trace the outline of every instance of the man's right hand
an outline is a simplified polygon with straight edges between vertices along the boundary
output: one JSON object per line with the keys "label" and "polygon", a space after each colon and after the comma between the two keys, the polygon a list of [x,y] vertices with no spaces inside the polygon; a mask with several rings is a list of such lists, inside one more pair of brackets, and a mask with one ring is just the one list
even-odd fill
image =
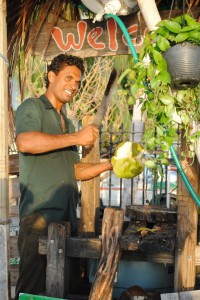
{"label": "man's right hand", "polygon": [[85,146],[89,146],[94,145],[95,142],[98,137],[99,131],[97,127],[90,125],[88,126],[83,128],[78,132],[77,133],[78,139],[77,144],[80,145]]}

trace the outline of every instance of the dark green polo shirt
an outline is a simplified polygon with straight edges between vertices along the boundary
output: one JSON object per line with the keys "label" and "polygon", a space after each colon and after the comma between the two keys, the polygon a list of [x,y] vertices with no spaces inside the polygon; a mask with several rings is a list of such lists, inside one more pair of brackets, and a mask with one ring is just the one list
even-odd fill
{"label": "dark green polo shirt", "polygon": [[[38,211],[43,214],[48,223],[59,221],[71,221],[72,231],[76,226],[76,209],[78,198],[78,190],[74,172],[74,164],[80,161],[76,146],[35,155],[25,153],[19,153],[20,183],[20,189],[21,193],[20,202],[20,218]],[[42,132],[49,134],[63,134],[60,117],[56,110],[44,94],[39,98],[31,98],[24,101],[18,108],[16,114],[16,134],[33,131]],[[74,127],[71,121],[63,114],[68,134],[74,132]]]}

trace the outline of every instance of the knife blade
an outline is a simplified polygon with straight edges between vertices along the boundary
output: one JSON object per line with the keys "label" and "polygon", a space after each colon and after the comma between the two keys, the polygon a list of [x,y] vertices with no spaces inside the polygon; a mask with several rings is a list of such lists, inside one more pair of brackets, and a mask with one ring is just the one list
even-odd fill
{"label": "knife blade", "polygon": [[99,128],[106,113],[111,101],[112,96],[114,93],[116,89],[117,85],[118,74],[116,69],[114,68],[113,68],[110,75],[106,88],[104,94],[103,98],[98,108],[95,116],[91,124],[92,125],[98,128]]}

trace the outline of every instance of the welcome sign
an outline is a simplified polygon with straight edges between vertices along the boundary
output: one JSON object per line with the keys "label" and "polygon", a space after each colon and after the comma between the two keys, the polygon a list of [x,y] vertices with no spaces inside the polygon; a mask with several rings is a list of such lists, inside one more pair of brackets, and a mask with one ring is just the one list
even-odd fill
{"label": "welcome sign", "polygon": [[[121,28],[113,18],[98,22],[93,23],[93,19],[89,19],[77,21],[67,21],[64,19],[58,18],[54,26],[52,21],[56,16],[50,15],[47,22],[43,26],[38,34],[37,24],[31,27],[30,32],[29,42],[33,49],[34,54],[44,55],[45,60],[51,60],[55,56],[62,53],[66,53],[76,55],[83,57],[109,56],[116,55],[131,54],[130,49]],[[135,13],[125,16],[121,16],[120,18],[127,30],[131,38],[133,44],[137,52],[139,52],[144,42],[144,36],[147,30],[144,20],[141,14],[139,19],[139,14]],[[160,12],[161,19],[167,19],[169,16],[169,11]],[[178,10],[173,10],[170,17],[174,17],[183,13],[179,10]]]}
{"label": "welcome sign", "polygon": [[[125,54],[130,54],[130,50],[125,37],[121,29],[117,23],[113,18],[109,18],[109,19],[99,22],[94,23],[90,20],[70,21],[72,22],[65,21],[58,19],[55,26],[52,27],[52,22],[47,23],[46,22],[37,38],[36,34],[37,30],[34,25],[31,29],[30,40],[33,44],[34,54],[43,54],[46,60],[50,60],[55,56],[61,53],[75,54],[81,57],[88,57]],[[136,14],[129,14],[131,15],[120,17],[123,22],[128,32],[135,47],[138,52],[142,45],[144,35],[147,29],[142,18],[140,23]],[[48,44],[47,48],[44,46]]]}

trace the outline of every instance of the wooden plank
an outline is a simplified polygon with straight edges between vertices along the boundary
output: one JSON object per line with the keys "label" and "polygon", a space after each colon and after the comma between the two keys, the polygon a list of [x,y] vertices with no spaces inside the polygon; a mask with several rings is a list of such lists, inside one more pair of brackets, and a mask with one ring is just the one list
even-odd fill
{"label": "wooden plank", "polygon": [[[75,238],[71,237],[66,239],[67,243],[66,248],[66,255],[70,257],[96,258],[98,259],[100,257],[101,249],[101,240],[99,239]],[[148,262],[163,263],[174,264],[174,255],[171,253],[143,253],[139,251],[127,251],[122,248],[122,259],[127,260],[141,261]],[[39,245],[39,253],[46,256],[47,250],[47,238],[41,238]],[[200,264],[200,248],[198,251],[197,263]]]}
{"label": "wooden plank", "polygon": [[[79,57],[90,57],[110,55],[130,54],[130,50],[126,43],[122,32],[116,22],[111,18],[110,20],[93,23],[93,19],[87,19],[79,21],[74,21],[68,22],[63,19],[59,19],[52,29],[52,19],[50,16],[46,25],[45,23],[38,37],[36,37],[37,30],[36,29],[37,25],[35,24],[31,27],[30,34],[30,44],[33,44],[34,54],[39,54],[44,53],[44,47],[45,43],[48,44],[45,54],[45,60],[51,60],[56,55],[65,52],[73,55],[75,50]],[[138,22],[136,13],[135,15],[132,14],[127,16],[121,17],[127,28],[132,28],[131,33],[132,31],[134,42],[137,36]],[[142,30],[146,29],[146,26],[142,26]],[[137,48],[141,46],[135,42]],[[49,43],[47,43],[49,37],[50,37]],[[142,31],[141,35],[143,35],[143,31]]]}
{"label": "wooden plank", "polygon": [[101,240],[99,239],[94,239],[72,238],[67,238],[66,241],[66,256],[72,257],[91,258],[98,258],[100,254],[101,250]]}
{"label": "wooden plank", "polygon": [[[72,257],[95,258],[99,258],[101,251],[101,239],[85,238],[69,237],[65,239],[67,243],[66,248],[66,256]],[[143,261],[147,261],[158,263],[165,263],[174,264],[174,253],[152,253],[136,251],[129,249],[131,250],[124,249],[122,246],[122,259],[128,260]],[[42,256],[47,254],[47,237],[41,237],[39,245],[39,252]],[[195,247],[196,251],[195,262],[196,266],[200,264],[200,247],[199,245]],[[15,239],[15,244],[17,241],[17,237],[11,237],[11,241]],[[14,255],[11,257],[19,257]],[[15,251],[12,253],[16,253]]]}
{"label": "wooden plank", "polygon": [[[92,238],[87,238],[81,237],[83,238],[75,237],[67,237],[66,239],[65,252],[66,256],[72,257],[93,258],[99,258],[101,250],[101,241],[100,239]],[[47,255],[47,236],[46,238],[42,237],[41,239],[40,237],[39,248],[39,253],[43,255]]]}
{"label": "wooden plank", "polygon": [[46,295],[52,297],[56,297],[63,298],[64,294],[64,277],[65,255],[65,245],[66,229],[64,225],[59,223],[53,223],[49,225],[48,232],[47,255],[47,262],[46,285]]}
{"label": "wooden plank", "polygon": [[[195,286],[196,276],[195,257],[196,253],[195,252],[197,241],[198,210],[197,206],[195,202],[192,198],[189,192],[182,179],[178,175],[178,201],[177,230],[177,234],[175,254],[175,262],[174,285],[174,291],[177,292],[188,290],[193,290]],[[200,172],[198,163],[197,165],[197,160],[191,165],[188,160],[185,159],[180,162],[190,183],[198,195],[199,192]],[[182,138],[181,146],[184,147],[184,139]]]}
{"label": "wooden plank", "polygon": [[[83,181],[82,180],[81,187],[81,236],[95,237],[97,229],[97,220],[99,220],[100,194],[100,175],[92,179]],[[83,154],[82,163],[100,163],[99,143],[99,139],[97,139],[93,148],[87,149],[83,148]],[[83,117],[83,126],[86,126],[91,123],[93,117],[89,116]]]}
{"label": "wooden plank", "polygon": [[161,300],[200,300],[200,291],[198,290],[194,290],[196,291],[190,291],[175,293],[161,294]]}

